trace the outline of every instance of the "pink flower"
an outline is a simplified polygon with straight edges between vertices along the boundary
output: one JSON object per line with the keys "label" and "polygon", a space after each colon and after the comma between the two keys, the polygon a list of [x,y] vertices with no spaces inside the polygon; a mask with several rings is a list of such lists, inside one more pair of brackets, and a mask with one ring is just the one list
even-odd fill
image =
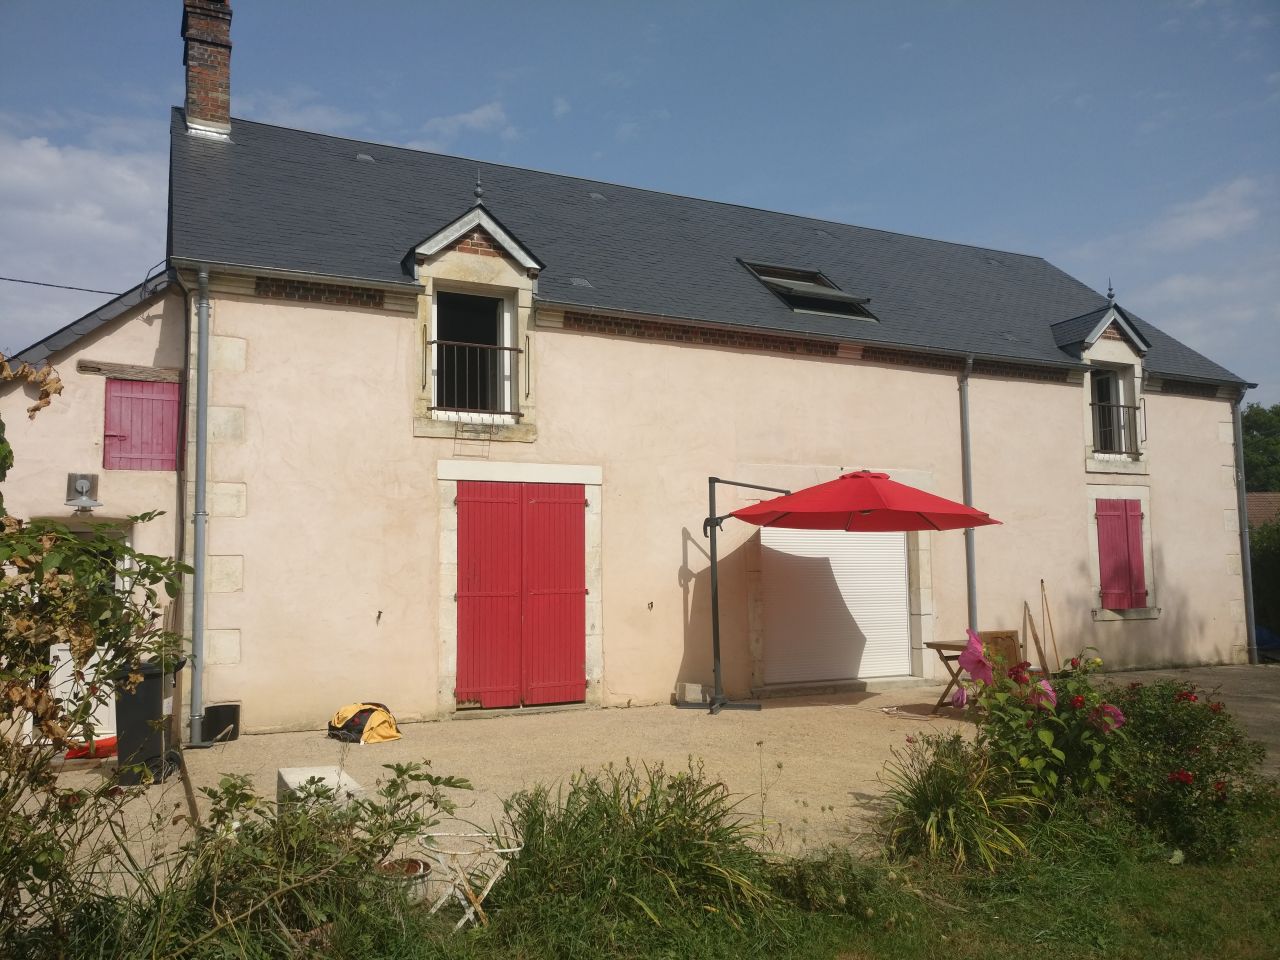
{"label": "pink flower", "polygon": [[1034,706],[1039,709],[1051,709],[1057,706],[1056,691],[1047,680],[1042,679],[1037,686],[1032,688],[1031,701]]}
{"label": "pink flower", "polygon": [[968,692],[964,686],[957,686],[951,698],[952,706],[958,709],[963,709],[966,705],[968,701]]}
{"label": "pink flower", "polygon": [[994,676],[991,662],[985,657],[981,638],[972,630],[968,630],[968,643],[964,651],[959,655],[958,662],[961,669],[969,673],[973,679],[987,685],[994,684]]}
{"label": "pink flower", "polygon": [[1093,711],[1090,718],[1093,723],[1105,732],[1112,732],[1125,725],[1126,719],[1120,708],[1108,703],[1103,703]]}

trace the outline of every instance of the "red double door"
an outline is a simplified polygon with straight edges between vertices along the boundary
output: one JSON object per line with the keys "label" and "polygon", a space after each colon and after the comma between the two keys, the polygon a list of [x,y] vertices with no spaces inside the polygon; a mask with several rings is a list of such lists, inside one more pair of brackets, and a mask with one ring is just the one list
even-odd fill
{"label": "red double door", "polygon": [[489,708],[574,702],[585,700],[585,560],[584,517],[586,505],[583,485],[458,481],[458,646],[456,698],[459,707],[477,706]]}

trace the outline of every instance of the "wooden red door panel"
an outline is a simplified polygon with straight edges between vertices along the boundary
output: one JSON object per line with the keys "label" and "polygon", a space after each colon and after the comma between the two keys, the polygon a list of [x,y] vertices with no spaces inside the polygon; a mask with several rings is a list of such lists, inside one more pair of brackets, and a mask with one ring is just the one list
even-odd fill
{"label": "wooden red door panel", "polygon": [[585,697],[585,624],[584,487],[579,484],[524,484],[524,588],[523,659],[524,703],[531,705],[582,701]]}
{"label": "wooden red door panel", "polygon": [[175,470],[177,465],[180,407],[180,387],[178,383],[123,380],[111,378],[106,381],[106,397],[104,417],[104,469]]}
{"label": "wooden red door panel", "polygon": [[510,707],[519,705],[521,693],[521,567],[522,499],[519,484],[462,481],[458,482],[458,656],[455,695],[459,706]]}
{"label": "wooden red door panel", "polygon": [[571,702],[585,700],[585,498],[583,485],[458,481],[458,657],[455,695],[459,707],[479,705],[486,708]]}

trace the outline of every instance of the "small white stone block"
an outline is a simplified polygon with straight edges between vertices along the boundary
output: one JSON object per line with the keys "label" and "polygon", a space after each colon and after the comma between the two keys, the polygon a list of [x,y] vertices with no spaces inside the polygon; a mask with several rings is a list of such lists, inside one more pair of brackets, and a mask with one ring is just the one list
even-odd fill
{"label": "small white stone block", "polygon": [[677,683],[675,692],[677,701],[683,703],[702,703],[709,702],[709,696],[705,693],[703,685],[696,683]]}
{"label": "small white stone block", "polygon": [[338,802],[343,803],[365,792],[359,783],[337,767],[333,766],[318,766],[314,767],[279,768],[277,780],[277,802],[284,802],[293,798],[296,791],[311,779],[321,780],[325,785],[334,790]]}
{"label": "small white stone block", "polygon": [[210,368],[217,371],[232,372],[243,372],[246,368],[247,341],[241,338],[228,336],[211,336],[210,341]]}
{"label": "small white stone block", "polygon": [[205,643],[206,663],[210,665],[230,665],[239,664],[241,657],[241,633],[239,629],[205,629]]}

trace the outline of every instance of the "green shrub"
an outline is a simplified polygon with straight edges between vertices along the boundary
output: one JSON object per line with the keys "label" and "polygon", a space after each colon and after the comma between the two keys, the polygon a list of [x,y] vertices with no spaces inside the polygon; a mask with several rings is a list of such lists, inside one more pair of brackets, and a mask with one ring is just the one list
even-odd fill
{"label": "green shrub", "polygon": [[659,955],[688,937],[698,938],[700,928],[732,932],[766,924],[778,901],[770,886],[770,867],[764,855],[752,844],[758,834],[739,814],[724,784],[707,779],[700,764],[690,764],[688,770],[669,775],[660,764],[638,768],[630,762],[595,773],[580,772],[557,795],[540,786],[509,799],[501,832],[522,848],[488,900],[495,934],[517,954],[523,946],[545,956]]}
{"label": "green shrub", "polygon": [[987,747],[966,742],[958,735],[909,738],[905,751],[894,750],[894,757],[886,764],[884,776],[891,809],[884,823],[887,848],[896,856],[923,856],[949,861],[956,871],[971,863],[994,870],[1001,860],[1026,851],[1018,832],[1045,804],[1030,793],[1031,783],[995,763]]}
{"label": "green shrub", "polygon": [[818,853],[798,858],[781,860],[774,866],[773,885],[776,892],[783,899],[809,912],[863,916],[867,908],[868,894],[874,884],[866,865],[847,849],[833,846]]}
{"label": "green shrub", "polygon": [[1111,776],[1110,749],[1123,734],[1124,715],[1092,686],[1091,673],[1102,665],[1100,659],[1072,658],[1063,670],[1049,678],[1036,680],[1029,674],[1029,662],[995,669],[994,683],[977,686],[974,697],[978,744],[990,751],[993,760],[1024,775],[1034,796],[1051,802],[1060,794],[1081,794],[1109,787]]}
{"label": "green shrub", "polygon": [[1263,785],[1258,772],[1264,753],[1263,746],[1247,739],[1240,724],[1211,694],[1186,681],[1160,680],[1149,684],[1133,683],[1112,693],[1128,720],[1125,740],[1117,752],[1118,795],[1133,811],[1136,818],[1186,855],[1211,860],[1232,853],[1241,840],[1241,813],[1258,798]]}

